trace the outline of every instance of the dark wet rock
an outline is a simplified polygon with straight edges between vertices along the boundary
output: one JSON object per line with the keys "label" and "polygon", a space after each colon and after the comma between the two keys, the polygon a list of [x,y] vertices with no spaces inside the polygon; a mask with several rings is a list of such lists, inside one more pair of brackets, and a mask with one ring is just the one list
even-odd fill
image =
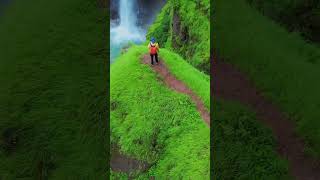
{"label": "dark wet rock", "polygon": [[139,26],[145,26],[151,24],[156,15],[164,5],[166,1],[167,0],[159,0],[155,1],[145,0],[137,0],[137,4],[141,5],[136,7],[137,9],[138,15],[137,13],[138,20],[137,22]]}
{"label": "dark wet rock", "polygon": [[9,154],[15,151],[16,148],[18,143],[18,139],[17,128],[8,128],[3,131],[1,139],[1,144],[0,144],[2,148],[5,152]]}
{"label": "dark wet rock", "polygon": [[176,10],[175,10],[173,14],[172,29],[173,35],[174,33],[173,37],[176,37],[172,39],[172,44],[174,48],[178,48],[180,45],[177,40],[179,37],[181,25],[181,19],[179,15]]}
{"label": "dark wet rock", "polygon": [[149,169],[150,167],[151,166],[147,163],[136,159],[125,155],[120,153],[119,148],[115,146],[113,146],[111,154],[110,166],[112,170],[112,171],[119,172],[129,173],[132,172],[141,171],[143,172]]}
{"label": "dark wet rock", "polygon": [[119,19],[119,1],[121,0],[111,0],[110,3],[110,19],[114,21],[115,20]]}

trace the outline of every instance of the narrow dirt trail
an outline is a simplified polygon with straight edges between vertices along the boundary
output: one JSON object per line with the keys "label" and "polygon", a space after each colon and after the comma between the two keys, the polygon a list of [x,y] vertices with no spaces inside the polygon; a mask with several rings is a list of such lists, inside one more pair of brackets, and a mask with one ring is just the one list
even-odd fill
{"label": "narrow dirt trail", "polygon": [[248,79],[245,75],[238,70],[232,65],[215,58],[212,64],[212,73],[213,85],[211,90],[215,97],[239,102],[248,106],[255,111],[258,120],[260,120],[265,124],[270,127],[276,139],[278,147],[277,148],[278,153],[289,162],[289,171],[292,176],[299,180],[320,180],[320,165],[319,160],[315,160],[304,153],[305,144],[303,140],[296,135],[294,123],[287,118],[274,104],[266,99],[255,87]]}
{"label": "narrow dirt trail", "polygon": [[[190,96],[192,100],[196,105],[197,109],[199,112],[202,118],[209,127],[210,127],[210,114],[199,97],[181,81],[177,79],[171,74],[166,66],[163,62],[163,60],[159,59],[159,64],[156,64],[150,67],[157,73],[162,77],[165,84],[170,88],[180,93],[186,94],[186,95]],[[145,64],[149,64],[150,66],[150,55],[144,55],[142,58],[142,62]]]}

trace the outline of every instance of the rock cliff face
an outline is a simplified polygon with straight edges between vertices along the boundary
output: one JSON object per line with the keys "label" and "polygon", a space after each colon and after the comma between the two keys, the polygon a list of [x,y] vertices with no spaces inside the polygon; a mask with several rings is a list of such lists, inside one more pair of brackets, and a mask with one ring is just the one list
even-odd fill
{"label": "rock cliff face", "polygon": [[111,20],[115,20],[119,19],[119,12],[118,14],[119,10],[119,0],[111,0],[110,3],[110,16]]}
{"label": "rock cliff face", "polygon": [[147,26],[151,24],[155,17],[161,9],[165,3],[167,1],[165,0],[159,0],[155,1],[145,0],[136,0],[138,6],[136,7],[137,9],[138,15],[137,13],[138,21],[138,25],[141,26]]}
{"label": "rock cliff face", "polygon": [[291,0],[277,1],[271,1],[251,0],[247,0],[250,4],[257,8],[260,12],[276,21],[286,28],[290,31],[295,31],[300,33],[306,39],[316,43],[320,44],[320,0],[297,0],[289,1]]}
{"label": "rock cliff face", "polygon": [[[161,47],[165,47],[173,50],[179,54],[191,64],[204,72],[209,72],[210,68],[210,1],[208,0],[155,0],[152,1],[148,0],[132,0],[135,1],[134,7],[137,17],[137,26],[141,27],[144,29],[148,29],[147,38],[148,39],[152,36],[156,38]],[[119,4],[120,0],[111,0],[111,13],[110,17],[113,22],[118,23],[119,17]]]}
{"label": "rock cliff face", "polygon": [[192,0],[188,1],[180,0],[168,0],[155,21],[149,29],[147,35],[148,40],[152,36],[156,38],[161,46],[171,49],[178,53],[191,64],[201,70],[208,73],[210,69],[210,4],[209,0]]}

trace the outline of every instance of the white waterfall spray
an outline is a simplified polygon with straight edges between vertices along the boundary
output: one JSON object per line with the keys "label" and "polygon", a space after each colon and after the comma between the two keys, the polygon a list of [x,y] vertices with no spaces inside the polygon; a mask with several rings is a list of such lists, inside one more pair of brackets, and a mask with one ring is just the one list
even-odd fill
{"label": "white waterfall spray", "polygon": [[111,62],[113,61],[115,57],[119,55],[121,48],[125,45],[130,42],[139,43],[144,41],[145,39],[145,32],[141,29],[137,27],[136,22],[137,16],[136,18],[136,13],[134,12],[134,8],[133,6],[136,1],[134,0],[120,0],[119,12],[120,18],[120,22],[119,26],[111,27],[110,33],[111,57]]}

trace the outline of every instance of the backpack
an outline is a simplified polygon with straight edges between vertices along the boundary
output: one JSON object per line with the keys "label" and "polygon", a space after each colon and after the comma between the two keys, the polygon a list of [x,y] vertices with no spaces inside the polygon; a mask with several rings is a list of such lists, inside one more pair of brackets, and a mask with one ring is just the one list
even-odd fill
{"label": "backpack", "polygon": [[151,45],[150,43],[150,54],[155,55],[153,54],[157,54],[157,46],[155,45]]}

